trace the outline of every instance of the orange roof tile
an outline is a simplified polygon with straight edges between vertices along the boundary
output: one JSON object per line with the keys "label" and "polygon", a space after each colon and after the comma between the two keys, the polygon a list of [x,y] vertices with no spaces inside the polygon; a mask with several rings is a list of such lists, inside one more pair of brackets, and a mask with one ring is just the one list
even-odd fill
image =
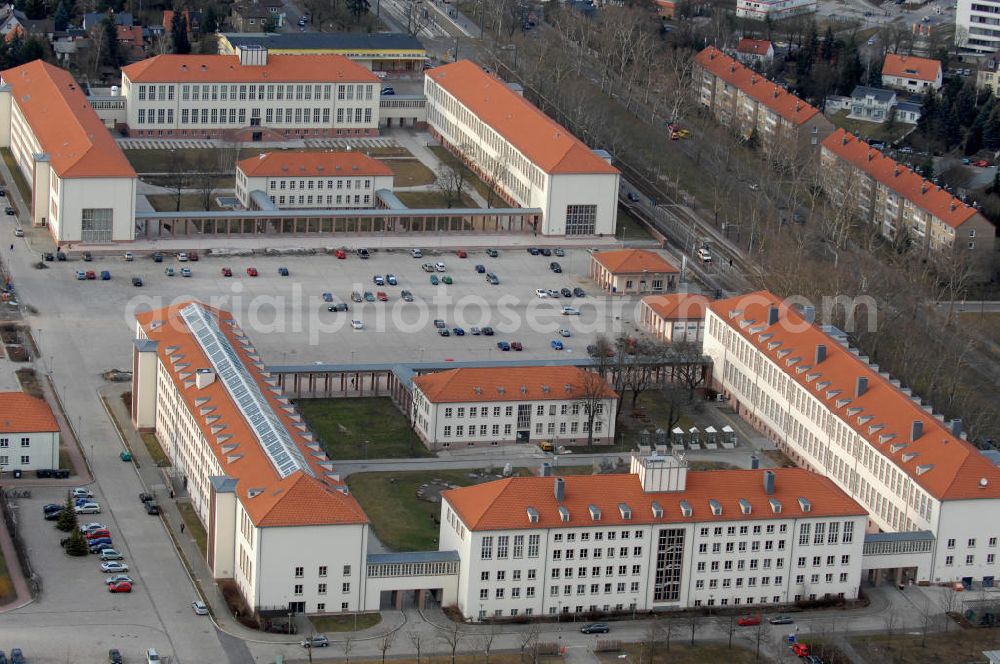
{"label": "orange roof tile", "polygon": [[[767,496],[763,486],[763,470],[688,471],[685,490],[673,492],[644,492],[637,474],[572,475],[564,477],[564,500],[560,503],[554,498],[554,477],[510,478],[446,491],[442,495],[468,528],[474,531],[695,522],[716,522],[808,517],[857,516],[867,514],[866,510],[827,478],[804,469],[774,468],[775,477],[775,493]],[[772,497],[781,503],[781,514],[774,514],[768,502]],[[692,517],[683,517],[680,502],[685,500],[692,509]],[[592,521],[589,509],[590,504],[601,510],[600,521]],[[631,509],[631,519],[623,519],[619,507],[622,502]],[[530,523],[526,511],[530,507],[538,511],[538,522]],[[716,500],[722,507],[721,515],[714,515],[708,501]],[[751,504],[751,514],[743,514],[739,502],[742,498]],[[663,517],[654,517],[652,507],[654,500],[663,508]],[[558,512],[559,505],[569,510],[569,522],[562,521]],[[804,514],[798,500],[801,496],[810,502],[810,511]]]}
{"label": "orange roof tile", "polygon": [[649,306],[656,314],[665,319],[674,320],[703,319],[707,307],[710,301],[707,297],[698,294],[684,293],[676,293],[664,295],[653,295],[642,298],[642,302]]}
{"label": "orange roof tile", "polygon": [[912,56],[908,56],[889,53],[885,57],[881,75],[929,81],[934,82],[941,72],[941,65],[940,61]]}
{"label": "orange roof tile", "polygon": [[239,161],[236,165],[248,176],[268,177],[275,176],[323,177],[341,175],[393,176],[393,171],[383,162],[356,151],[276,151],[262,154]]}
{"label": "orange roof tile", "polygon": [[303,82],[316,83],[349,82],[377,83],[378,79],[371,71],[341,55],[326,54],[320,55],[268,55],[266,66],[241,66],[238,55],[187,55],[167,54],[155,56],[127,66],[122,69],[123,76],[135,83],[188,83],[223,82],[270,83]]}
{"label": "orange roof tile", "polygon": [[[293,526],[367,523],[367,517],[354,497],[345,493],[347,485],[326,475],[332,468],[324,455],[319,454],[304,433],[301,420],[284,409],[286,402],[272,392],[262,369],[255,367],[252,347],[246,347],[239,341],[232,314],[200,304],[215,317],[219,326],[259,386],[267,401],[302,453],[314,474],[299,469],[283,478],[279,475],[252,428],[232,399],[221,378],[200,389],[185,384],[198,368],[209,368],[213,366],[179,313],[192,302],[187,301],[156,310],[140,313],[135,317],[147,337],[158,342],[157,352],[161,363],[166,367],[185,404],[218,460],[224,474],[237,480],[237,496],[257,526]],[[215,408],[202,414],[202,408]],[[219,436],[230,436],[220,441]]]}
{"label": "orange roof tile", "polygon": [[[927,412],[861,359],[813,324],[808,324],[796,311],[772,293],[761,291],[712,303],[709,308],[735,331],[767,356],[787,375],[805,388],[880,453],[931,495],[941,500],[1000,498],[1000,470],[969,443],[952,435],[947,426]],[[813,366],[817,345],[826,345],[826,358],[819,365]],[[859,397],[855,397],[857,377],[865,377],[868,382],[867,390]],[[769,310],[772,305],[779,307],[779,321],[773,325],[767,326]],[[922,422],[923,433],[916,441],[910,440],[913,421]],[[802,358],[792,369],[787,360],[796,357]],[[754,324],[741,327],[739,321],[753,320]],[[765,341],[761,341],[760,334],[772,335]],[[764,331],[750,331],[764,326]],[[838,407],[838,400],[848,401]],[[986,478],[985,487],[979,482]]]}
{"label": "orange roof tile", "polygon": [[714,47],[707,47],[695,57],[696,63],[727,83],[739,89],[786,120],[798,125],[805,123],[819,113],[817,109],[768,79],[743,65]]}
{"label": "orange roof tile", "polygon": [[[556,366],[461,368],[427,374],[413,378],[413,382],[431,403],[452,403],[539,400],[563,400],[579,398],[585,393],[587,386],[584,381],[592,380],[598,375],[573,366]],[[605,383],[607,398],[616,398],[617,394]],[[544,387],[550,388],[546,393]]]}
{"label": "orange roof tile", "polygon": [[41,147],[48,154],[53,169],[61,178],[136,178],[136,173],[69,73],[40,59],[27,64],[0,72],[0,82],[10,85],[13,102],[25,117]]}
{"label": "orange roof tile", "polygon": [[867,143],[842,129],[838,129],[822,142],[823,148],[843,159],[951,227],[957,228],[979,213],[975,208],[966,204],[939,186],[932,183],[907,167],[886,156],[880,151],[870,147]]}
{"label": "orange roof tile", "polygon": [[625,249],[618,250],[596,252],[592,254],[593,260],[600,264],[613,274],[664,273],[676,273],[680,270],[656,252],[639,249]]}
{"label": "orange roof tile", "polygon": [[555,174],[587,173],[612,174],[619,172],[569,132],[520,95],[513,91],[502,81],[467,59],[429,70],[425,74],[454,97],[477,117],[501,135],[528,159],[545,172]]}
{"label": "orange roof tile", "polygon": [[0,396],[0,433],[59,432],[59,427],[51,410],[45,400],[19,392],[2,392]]}
{"label": "orange roof tile", "polygon": [[737,46],[737,52],[750,55],[759,55],[763,56],[767,54],[772,47],[772,43],[767,40],[762,40],[747,38],[741,38]]}

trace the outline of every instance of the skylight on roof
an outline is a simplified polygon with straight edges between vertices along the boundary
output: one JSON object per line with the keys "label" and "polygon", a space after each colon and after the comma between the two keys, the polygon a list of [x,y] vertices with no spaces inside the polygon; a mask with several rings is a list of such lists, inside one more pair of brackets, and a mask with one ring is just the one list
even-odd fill
{"label": "skylight on roof", "polygon": [[300,451],[293,441],[291,435],[284,426],[228,339],[220,330],[214,318],[201,304],[193,303],[181,310],[180,314],[212,364],[230,396],[239,409],[281,478],[285,478],[299,470],[313,474]]}

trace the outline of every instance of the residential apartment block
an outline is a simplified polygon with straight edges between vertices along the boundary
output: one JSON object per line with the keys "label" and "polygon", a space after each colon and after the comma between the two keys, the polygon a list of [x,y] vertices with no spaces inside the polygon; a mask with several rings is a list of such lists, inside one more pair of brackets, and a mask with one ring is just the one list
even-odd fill
{"label": "residential apartment block", "polygon": [[740,415],[768,437],[797,464],[823,474],[868,511],[868,530],[919,535],[928,543],[929,564],[902,571],[900,580],[992,585],[1000,570],[1000,527],[994,519],[983,518],[1000,510],[1000,470],[959,434],[957,424],[947,425],[920,399],[847,346],[846,341],[813,323],[809,312],[800,313],[772,293],[759,292],[714,302],[707,311],[704,351],[714,362],[713,387],[724,393]]}
{"label": "residential apartment block", "polygon": [[741,18],[746,18],[761,21],[776,21],[804,14],[815,13],[818,5],[817,0],[737,0],[736,15]]}
{"label": "residential apartment block", "polygon": [[393,185],[393,171],[384,163],[358,152],[308,151],[279,151],[262,154],[239,161],[236,166],[236,196],[243,207],[249,209],[262,209],[268,202],[280,209],[295,208],[374,208],[376,199],[375,192],[381,189],[391,190]]}
{"label": "residential apartment block", "polygon": [[0,471],[11,472],[59,468],[59,452],[60,430],[52,411],[44,400],[21,392],[1,392],[0,397]]}
{"label": "residential apartment block", "polygon": [[923,93],[929,90],[939,90],[942,85],[942,65],[940,61],[926,58],[888,53],[885,57],[881,74],[883,86],[913,93]]}
{"label": "residential apartment block", "polygon": [[291,138],[374,135],[378,133],[380,87],[377,77],[368,69],[340,55],[270,55],[265,47],[239,47],[237,55],[159,55],[125,67],[122,71],[122,95],[127,99],[127,120],[123,130],[133,137],[175,137],[225,138],[235,140],[285,140]]}
{"label": "residential apartment block", "polygon": [[745,139],[757,141],[766,154],[779,161],[800,163],[813,157],[819,145],[833,130],[833,125],[816,108],[714,47],[707,47],[695,57],[694,83],[700,102],[709,109],[720,123],[729,127]]}
{"label": "residential apartment block", "polygon": [[840,128],[822,143],[821,166],[824,176],[818,181],[835,204],[855,207],[858,217],[889,241],[906,241],[919,252],[958,256],[971,262],[981,274],[988,274],[996,229],[982,214],[943,189]]}
{"label": "residential apartment block", "polygon": [[701,606],[750,607],[826,597],[856,598],[859,589],[865,510],[825,477],[801,469],[688,471],[686,463],[672,457],[632,455],[630,474],[553,477],[511,478],[443,492],[439,543],[442,550],[457,550],[460,560],[456,608],[468,619],[607,612],[665,610]]}
{"label": "residential apartment block", "polygon": [[958,0],[955,21],[955,40],[961,54],[977,57],[991,56],[1000,49],[1000,27],[997,23],[997,16],[1000,12],[1000,0]]}
{"label": "residential apartment block", "polygon": [[542,223],[537,232],[547,235],[607,235],[615,233],[619,172],[610,163],[610,157],[600,155],[588,147],[502,81],[470,61],[463,60],[426,71],[424,87],[427,104],[427,121],[432,134],[446,147],[458,155],[513,206],[542,209]]}
{"label": "residential apartment block", "polygon": [[128,241],[134,239],[134,216],[137,179],[136,173],[69,73],[40,60],[0,72],[0,147],[9,148],[16,164],[31,191],[28,210],[21,210],[21,219],[36,227],[45,227],[55,243]]}
{"label": "residential apartment block", "polygon": [[500,367],[463,368],[427,374],[413,378],[411,421],[417,434],[428,448],[435,450],[480,445],[521,444],[544,441],[560,445],[579,445],[588,443],[590,427],[589,408],[594,408],[593,439],[594,444],[608,444],[614,441],[616,412],[618,396],[600,375],[572,366],[504,366]]}

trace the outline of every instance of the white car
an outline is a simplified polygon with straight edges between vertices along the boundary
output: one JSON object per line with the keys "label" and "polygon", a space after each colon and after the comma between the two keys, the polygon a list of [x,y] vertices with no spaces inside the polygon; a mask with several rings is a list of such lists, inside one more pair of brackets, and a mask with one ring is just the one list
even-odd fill
{"label": "white car", "polygon": [[205,603],[199,600],[198,600],[191,603],[191,605],[193,610],[196,615],[209,615],[209,610]]}
{"label": "white car", "polygon": [[15,228],[14,233],[15,237],[24,237],[24,231],[20,228]]}
{"label": "white car", "polygon": [[364,328],[364,324],[361,320],[353,319],[352,318],[351,323],[352,328],[356,330],[360,330]]}
{"label": "white car", "polygon": [[410,255],[414,258],[422,258],[422,253],[421,249],[418,248],[414,248],[410,250]]}
{"label": "white car", "polygon": [[697,254],[698,258],[704,263],[712,263],[713,261],[710,249],[704,246],[698,249]]}
{"label": "white car", "polygon": [[571,337],[571,331],[565,328],[561,328],[558,330],[558,334],[562,337]]}
{"label": "white car", "polygon": [[93,530],[107,529],[106,525],[96,522],[92,522],[80,526],[79,528],[82,533],[87,533]]}
{"label": "white car", "polygon": [[179,262],[187,262],[189,259],[188,254],[185,252],[179,252],[176,257]]}
{"label": "white car", "polygon": [[564,306],[561,311],[563,315],[580,315],[580,311],[577,308],[569,306]]}
{"label": "white car", "polygon": [[83,488],[74,488],[71,492],[73,498],[93,498],[93,493],[89,489]]}
{"label": "white car", "polygon": [[446,266],[444,262],[440,261],[438,261],[435,265],[435,269],[439,272],[445,272],[446,270]]}
{"label": "white car", "polygon": [[114,549],[110,548],[106,548],[101,551],[99,557],[102,561],[123,560],[124,558],[122,553]]}
{"label": "white car", "polygon": [[132,583],[134,585],[134,580],[130,576],[123,574],[116,574],[106,578],[105,581],[106,585],[109,585],[113,583],[124,582]]}
{"label": "white car", "polygon": [[538,298],[546,298],[549,296],[547,291],[544,289],[537,289],[536,288],[535,293]]}
{"label": "white car", "polygon": [[87,502],[82,504],[75,507],[75,512],[78,514],[97,514],[101,513],[101,508],[99,504],[95,502]]}
{"label": "white car", "polygon": [[123,562],[117,561],[109,561],[101,564],[100,569],[106,573],[123,573],[129,571],[128,565]]}
{"label": "white car", "polygon": [[125,261],[132,261],[134,260],[134,256],[132,252],[125,252],[123,257]]}

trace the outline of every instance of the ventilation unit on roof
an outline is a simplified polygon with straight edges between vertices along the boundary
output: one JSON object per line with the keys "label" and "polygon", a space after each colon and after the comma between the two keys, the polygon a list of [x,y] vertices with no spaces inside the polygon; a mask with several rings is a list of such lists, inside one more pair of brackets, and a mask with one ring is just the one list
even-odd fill
{"label": "ventilation unit on roof", "polygon": [[723,511],[720,503],[714,499],[709,499],[709,504],[711,511],[714,516],[721,516]]}
{"label": "ventilation unit on roof", "polygon": [[682,500],[679,504],[682,517],[692,517],[693,511],[690,505],[686,500]]}
{"label": "ventilation unit on roof", "polygon": [[549,393],[550,391],[550,389],[548,385],[541,385],[541,391],[544,393]]}
{"label": "ventilation unit on roof", "polygon": [[568,393],[572,393],[572,385],[568,383],[564,385],[564,391]]}
{"label": "ventilation unit on roof", "polygon": [[520,388],[520,390],[522,394],[526,394],[527,392],[527,388],[525,385],[521,385]]}
{"label": "ventilation unit on roof", "polygon": [[477,386],[475,386],[474,389],[475,394],[480,395],[482,394],[482,390],[481,387]]}
{"label": "ventilation unit on roof", "polygon": [[779,319],[779,308],[776,306],[770,306],[768,312],[768,326],[771,326],[777,323]]}
{"label": "ventilation unit on roof", "polygon": [[560,477],[556,477],[554,483],[553,492],[554,490],[554,497],[557,502],[562,502],[565,497],[565,483],[564,479]]}
{"label": "ventilation unit on roof", "polygon": [[530,506],[526,508],[526,512],[528,517],[529,523],[538,523],[539,519],[539,515],[536,509]]}
{"label": "ventilation unit on roof", "polygon": [[750,515],[752,512],[752,506],[747,500],[743,499],[739,499],[739,503],[742,514],[746,515]]}
{"label": "ventilation unit on roof", "polygon": [[498,393],[502,395],[505,394],[505,388],[502,386],[497,386],[496,389]]}
{"label": "ventilation unit on roof", "polygon": [[592,521],[601,521],[601,512],[600,508],[593,504],[589,504],[588,508]]}
{"label": "ventilation unit on roof", "polygon": [[799,497],[798,501],[800,508],[803,513],[809,513],[811,510],[811,503],[808,499],[803,497]]}
{"label": "ventilation unit on roof", "polygon": [[619,503],[618,507],[620,515],[623,520],[631,520],[632,516],[632,512],[630,507],[624,503]]}
{"label": "ventilation unit on roof", "polygon": [[560,518],[561,522],[569,522],[570,518],[570,514],[568,509],[563,506],[559,506],[558,511]]}
{"label": "ventilation unit on roof", "polygon": [[651,502],[651,509],[653,518],[663,518],[663,509],[661,505],[656,501]]}

